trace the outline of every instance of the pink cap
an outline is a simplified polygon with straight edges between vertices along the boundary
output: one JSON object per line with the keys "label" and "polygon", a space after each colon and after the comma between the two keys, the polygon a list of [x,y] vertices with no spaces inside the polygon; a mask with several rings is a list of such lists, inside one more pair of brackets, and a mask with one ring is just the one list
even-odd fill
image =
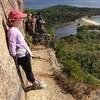
{"label": "pink cap", "polygon": [[11,19],[16,19],[23,18],[27,17],[27,14],[25,13],[20,12],[20,11],[13,10],[9,13],[8,17]]}

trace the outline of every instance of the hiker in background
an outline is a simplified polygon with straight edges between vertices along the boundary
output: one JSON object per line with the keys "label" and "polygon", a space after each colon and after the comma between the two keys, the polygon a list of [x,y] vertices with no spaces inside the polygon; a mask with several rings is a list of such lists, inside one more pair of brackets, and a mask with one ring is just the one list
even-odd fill
{"label": "hiker in background", "polygon": [[36,19],[35,15],[32,15],[32,21],[33,33],[34,35],[36,33],[35,29]]}
{"label": "hiker in background", "polygon": [[37,12],[36,19],[36,33],[40,34],[39,35],[39,39],[41,40],[44,32],[45,32],[45,28],[44,24],[45,26],[45,22],[41,14],[39,13],[41,12]]}
{"label": "hiker in background", "polygon": [[29,13],[27,18],[26,19],[24,25],[25,23],[25,33],[27,34],[28,32],[29,36],[33,36],[32,37],[33,44],[36,44],[37,39],[37,35],[35,30],[36,18],[33,14]]}
{"label": "hiker in background", "polygon": [[25,24],[25,32],[29,34],[31,37],[33,34],[33,26],[32,19],[33,21],[32,16],[32,15],[33,14],[29,13],[26,19]]}
{"label": "hiker in background", "polygon": [[36,33],[36,27],[35,29],[36,22],[36,18],[33,14],[32,16],[32,28],[33,32],[32,36],[33,40],[33,44],[35,44],[39,41],[37,39],[38,35]]}
{"label": "hiker in background", "polygon": [[19,11],[14,10],[10,12],[8,18],[9,16],[8,20],[9,19],[10,28],[9,28],[7,36],[8,38],[9,51],[10,55],[14,58],[15,62],[16,63],[20,66],[22,67],[26,74],[27,79],[32,83],[35,88],[44,88],[42,87],[46,86],[44,82],[37,80],[35,78],[32,72],[31,64],[30,60],[30,56],[33,56],[30,49],[25,41],[23,36],[19,28],[23,21],[22,22],[23,18],[25,18],[27,15],[26,14]]}

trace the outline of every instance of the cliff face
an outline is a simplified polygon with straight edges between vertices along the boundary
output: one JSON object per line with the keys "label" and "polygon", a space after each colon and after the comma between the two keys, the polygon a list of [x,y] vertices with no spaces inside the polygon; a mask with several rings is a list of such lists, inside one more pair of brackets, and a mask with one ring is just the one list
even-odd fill
{"label": "cliff face", "polygon": [[6,18],[10,10],[14,9],[18,9],[16,10],[20,9],[21,10],[22,8],[23,0],[0,0],[0,100],[24,100],[24,93],[21,87],[18,75],[16,69],[13,59],[10,57],[7,46],[6,39],[6,33],[5,33],[2,21],[3,19],[6,23]]}

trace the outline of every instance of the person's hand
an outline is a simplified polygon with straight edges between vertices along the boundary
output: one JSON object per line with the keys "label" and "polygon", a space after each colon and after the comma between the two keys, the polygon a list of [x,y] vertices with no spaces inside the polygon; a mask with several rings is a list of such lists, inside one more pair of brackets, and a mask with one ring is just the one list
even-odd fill
{"label": "person's hand", "polygon": [[17,60],[17,56],[15,56],[12,58],[16,61]]}
{"label": "person's hand", "polygon": [[17,60],[17,56],[13,56],[14,61],[16,66],[18,66]]}

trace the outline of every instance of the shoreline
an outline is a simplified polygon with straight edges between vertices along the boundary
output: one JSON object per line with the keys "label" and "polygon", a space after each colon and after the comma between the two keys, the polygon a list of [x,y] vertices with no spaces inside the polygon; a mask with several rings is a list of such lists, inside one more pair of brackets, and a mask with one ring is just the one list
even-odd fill
{"label": "shoreline", "polygon": [[58,29],[66,26],[71,24],[72,22],[71,21],[69,22],[61,23],[57,25],[55,25],[55,29],[57,30]]}
{"label": "shoreline", "polygon": [[[100,24],[95,21],[92,20],[88,18],[83,18],[83,17],[80,19],[88,24],[93,25],[100,26]],[[97,17],[96,15],[95,17]],[[94,17],[94,16],[93,15],[93,17]]]}
{"label": "shoreline", "polygon": [[[58,25],[58,27],[55,28],[56,31],[56,38],[60,39],[61,37],[64,37],[70,35],[69,33],[73,33],[73,31],[70,31],[74,29],[74,30],[77,30],[77,29],[79,26],[82,26],[82,25],[96,25],[96,26],[100,26],[100,24],[88,18],[84,18],[83,16],[82,18],[79,18],[75,20],[76,21],[68,22],[68,23],[60,24],[60,25]],[[78,24],[80,25],[78,26]],[[62,29],[63,31],[61,31]],[[92,16],[91,16],[92,17]],[[74,31],[75,32],[75,31]],[[76,33],[75,34],[76,34]]]}

